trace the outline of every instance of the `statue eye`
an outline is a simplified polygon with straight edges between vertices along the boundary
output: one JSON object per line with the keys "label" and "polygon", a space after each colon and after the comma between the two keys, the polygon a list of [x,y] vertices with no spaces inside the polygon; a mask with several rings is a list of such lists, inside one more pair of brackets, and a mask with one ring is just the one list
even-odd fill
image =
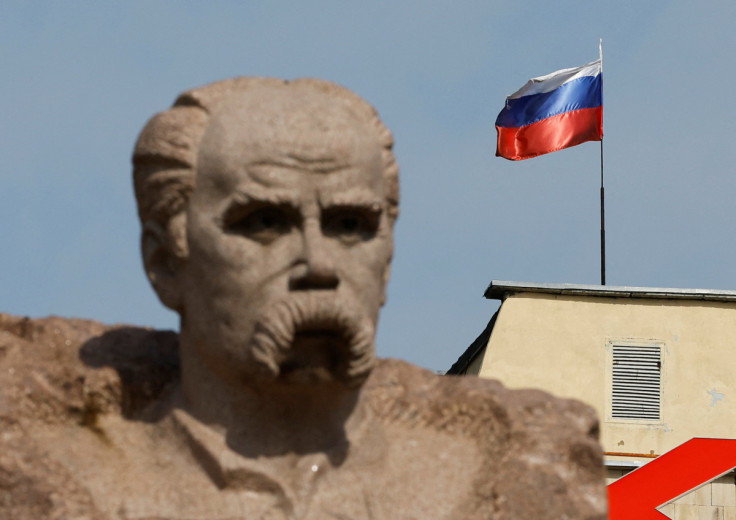
{"label": "statue eye", "polygon": [[379,218],[379,214],[371,211],[360,208],[337,208],[326,210],[322,218],[322,227],[324,235],[339,239],[346,243],[350,244],[369,239],[374,237],[378,228]]}
{"label": "statue eye", "polygon": [[264,243],[269,243],[283,235],[289,233],[293,227],[293,221],[288,211],[283,208],[277,207],[263,207],[249,212],[243,217],[234,219],[232,223],[225,226],[228,232],[240,234],[254,240]]}

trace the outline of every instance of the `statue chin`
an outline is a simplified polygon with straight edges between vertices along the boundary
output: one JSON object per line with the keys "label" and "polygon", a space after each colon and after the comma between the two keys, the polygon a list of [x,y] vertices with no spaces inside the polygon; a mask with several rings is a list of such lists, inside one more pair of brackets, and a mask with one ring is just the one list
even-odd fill
{"label": "statue chin", "polygon": [[344,331],[336,329],[323,329],[297,332],[285,358],[278,365],[279,371],[278,376],[282,381],[292,384],[306,384],[340,382],[349,386],[356,386],[362,383],[367,375],[359,371],[354,371],[355,353],[350,340],[345,336]]}
{"label": "statue chin", "polygon": [[347,352],[350,346],[341,333],[336,330],[324,329],[320,330],[297,332],[285,358],[279,365],[279,374],[282,379],[290,383],[309,383],[334,381],[344,369],[345,362],[343,353]]}
{"label": "statue chin", "polygon": [[299,385],[312,385],[322,383],[330,383],[335,381],[334,375],[327,370],[321,367],[314,367],[309,366],[305,367],[284,367],[279,378],[288,384]]}

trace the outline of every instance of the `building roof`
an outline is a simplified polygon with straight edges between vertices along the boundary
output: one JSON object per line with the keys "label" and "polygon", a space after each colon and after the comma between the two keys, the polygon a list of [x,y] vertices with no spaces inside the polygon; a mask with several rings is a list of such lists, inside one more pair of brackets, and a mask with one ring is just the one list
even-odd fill
{"label": "building roof", "polygon": [[[688,289],[614,286],[556,283],[536,283],[492,280],[484,293],[485,298],[490,299],[503,300],[512,295],[522,293],[539,293],[560,295],[617,298],[629,298],[652,299],[715,301],[726,302],[736,302],[736,290]],[[459,375],[464,374],[469,365],[488,343],[495,323],[498,311],[491,319],[486,328],[464,352],[446,373],[448,375]]]}
{"label": "building roof", "polygon": [[736,302],[736,291],[730,290],[690,289],[613,286],[555,283],[535,283],[492,280],[485,292],[484,296],[489,299],[503,300],[510,295],[530,292],[563,295],[601,297],[688,300],[698,300]]}
{"label": "building roof", "polygon": [[464,374],[467,368],[475,358],[486,346],[489,340],[498,315],[498,310],[492,317],[484,330],[473,342],[450,368],[444,375],[460,375]]}

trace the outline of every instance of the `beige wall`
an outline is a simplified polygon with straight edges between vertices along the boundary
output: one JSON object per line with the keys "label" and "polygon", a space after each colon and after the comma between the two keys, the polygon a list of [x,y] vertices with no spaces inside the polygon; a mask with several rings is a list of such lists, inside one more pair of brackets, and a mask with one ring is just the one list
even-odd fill
{"label": "beige wall", "polygon": [[[468,373],[499,379],[511,388],[530,387],[542,388],[559,396],[579,399],[596,408],[601,420],[601,440],[606,452],[661,454],[693,437],[736,437],[736,383],[734,376],[736,364],[736,304],[703,301],[576,297],[528,293],[511,296],[504,301],[487,347],[469,368]],[[661,421],[610,419],[610,342],[645,345],[658,343],[663,348]]]}
{"label": "beige wall", "polygon": [[734,474],[730,473],[696,489],[680,498],[657,509],[673,520],[698,520],[702,519],[713,520],[736,520],[736,487],[734,483]]}

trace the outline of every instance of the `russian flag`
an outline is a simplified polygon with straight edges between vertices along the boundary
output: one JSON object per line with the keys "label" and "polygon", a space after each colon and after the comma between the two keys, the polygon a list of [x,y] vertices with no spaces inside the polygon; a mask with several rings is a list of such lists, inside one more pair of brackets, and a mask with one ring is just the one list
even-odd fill
{"label": "russian flag", "polygon": [[521,89],[506,98],[506,106],[499,114],[495,123],[498,135],[496,156],[512,160],[527,159],[577,145],[587,141],[601,141],[603,136],[602,75],[601,59],[579,67],[564,69],[529,80]]}

